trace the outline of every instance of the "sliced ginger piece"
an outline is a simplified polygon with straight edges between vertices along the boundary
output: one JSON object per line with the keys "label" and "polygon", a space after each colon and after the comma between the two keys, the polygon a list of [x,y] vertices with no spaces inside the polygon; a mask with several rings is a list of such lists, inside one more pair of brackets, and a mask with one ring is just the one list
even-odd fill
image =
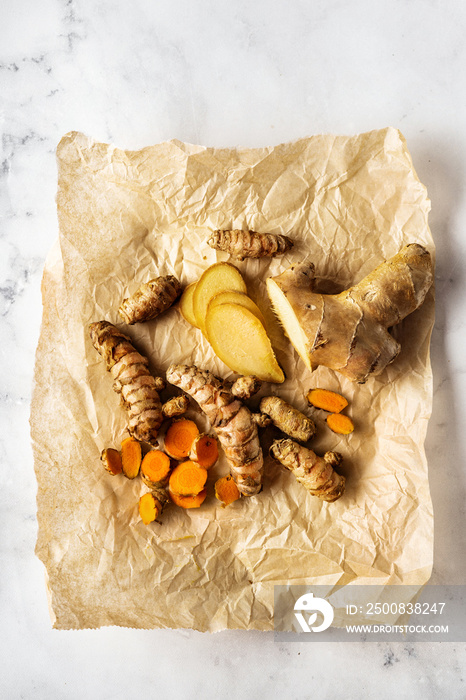
{"label": "sliced ginger piece", "polygon": [[186,418],[182,418],[174,420],[166,432],[164,440],[164,446],[165,450],[169,456],[177,460],[182,460],[188,457],[193,443],[195,439],[199,434],[199,430],[195,422]]}
{"label": "sliced ginger piece", "polygon": [[207,312],[216,305],[226,303],[236,303],[246,307],[258,318],[261,323],[265,326],[265,320],[258,306],[246,293],[234,291],[223,291],[213,297],[208,305]]}
{"label": "sliced ginger piece", "polygon": [[214,264],[207,268],[201,276],[196,285],[193,295],[193,310],[197,325],[206,336],[206,329],[205,325],[207,310],[209,303],[214,296],[224,291],[234,291],[247,293],[247,288],[243,278],[239,270],[232,264],[225,262],[220,262]]}
{"label": "sliced ginger piece", "polygon": [[205,499],[207,495],[207,491],[208,490],[204,489],[197,494],[193,496],[181,496],[177,494],[170,492],[170,497],[174,504],[181,507],[186,509],[197,508],[201,506]]}
{"label": "sliced ginger piece", "polygon": [[170,476],[169,483],[170,492],[182,496],[195,496],[203,490],[208,476],[207,470],[200,466],[195,462],[188,460],[179,464],[173,471]]}
{"label": "sliced ginger piece", "polygon": [[231,475],[227,475],[217,480],[215,484],[215,495],[218,500],[222,502],[222,507],[226,507],[233,502],[239,499],[241,495],[236,484]]}
{"label": "sliced ginger piece", "polygon": [[102,452],[100,457],[103,464],[105,468],[112,476],[117,475],[122,473],[122,462],[121,455],[119,451],[113,448],[105,448]]}
{"label": "sliced ginger piece", "polygon": [[326,421],[329,428],[334,432],[339,434],[346,435],[352,433],[354,429],[354,424],[352,420],[347,416],[343,414],[339,413],[332,413],[327,416]]}
{"label": "sliced ginger piece", "polygon": [[204,433],[198,435],[194,440],[189,455],[189,459],[195,462],[200,466],[206,469],[210,468],[217,462],[219,453],[218,446],[218,442],[216,437]]}
{"label": "sliced ginger piece", "polygon": [[192,282],[185,288],[181,296],[179,303],[179,309],[181,314],[186,321],[195,327],[198,327],[194,313],[193,304],[193,298],[194,292],[197,282]]}
{"label": "sliced ginger piece", "polygon": [[278,364],[269,339],[263,325],[254,314],[243,306],[232,303],[226,303],[215,306],[209,310],[206,319],[206,327],[207,337],[215,353],[231,370],[243,375],[253,375],[261,380],[276,383],[282,383],[285,378],[282,370]]}
{"label": "sliced ginger piece", "polygon": [[155,449],[147,452],[142,461],[141,468],[141,477],[144,483],[150,488],[154,488],[167,483],[170,472],[171,463],[170,458],[164,451]]}
{"label": "sliced ginger piece", "polygon": [[310,390],[306,396],[308,402],[315,407],[331,413],[339,413],[348,406],[348,401],[342,395],[327,389],[316,388],[311,390]]}
{"label": "sliced ginger piece", "polygon": [[122,441],[121,446],[122,469],[123,473],[127,478],[132,479],[136,478],[139,474],[142,458],[142,450],[141,443],[131,436]]}

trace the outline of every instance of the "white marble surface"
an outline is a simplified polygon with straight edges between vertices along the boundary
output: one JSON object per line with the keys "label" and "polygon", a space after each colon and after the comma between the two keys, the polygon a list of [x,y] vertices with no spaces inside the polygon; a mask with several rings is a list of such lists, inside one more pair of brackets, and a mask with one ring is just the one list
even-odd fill
{"label": "white marble surface", "polygon": [[427,186],[432,202],[431,226],[437,247],[437,318],[431,346],[435,381],[434,406],[427,442],[436,532],[434,582],[460,583],[466,580],[465,514],[466,388],[464,345],[466,338],[465,274],[466,260],[466,6],[462,0],[353,0],[313,0],[202,1],[16,0],[2,5],[0,29],[0,77],[2,149],[0,177],[0,327],[3,361],[0,388],[0,556],[0,698],[117,698],[121,697],[210,698],[466,698],[466,644],[276,644],[271,634],[228,632],[212,635],[181,631],[139,631],[109,628],[98,631],[58,632],[50,628],[42,565],[33,553],[37,531],[34,475],[28,423],[34,355],[41,321],[40,281],[45,257],[57,235],[55,147],[63,134],[74,129],[124,148],[136,148],[170,138],[216,146],[264,146],[320,132],[352,133],[392,125],[404,131],[420,178]]}

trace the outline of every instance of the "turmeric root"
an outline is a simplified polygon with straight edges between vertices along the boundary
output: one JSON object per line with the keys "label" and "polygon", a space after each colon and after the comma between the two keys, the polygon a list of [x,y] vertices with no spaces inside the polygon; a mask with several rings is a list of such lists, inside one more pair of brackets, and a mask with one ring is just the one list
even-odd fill
{"label": "turmeric root", "polygon": [[330,413],[340,413],[344,408],[348,406],[348,402],[345,397],[335,392],[326,389],[317,388],[310,390],[306,396],[308,402],[315,407],[326,411]]}
{"label": "turmeric root", "polygon": [[265,428],[273,423],[272,419],[264,413],[258,412],[253,412],[251,415],[258,428]]}
{"label": "turmeric root", "polygon": [[279,397],[275,396],[263,397],[260,403],[260,411],[268,415],[276,427],[294,439],[302,442],[306,442],[314,437],[316,430],[314,422],[298,410]]}
{"label": "turmeric root", "polygon": [[236,484],[230,474],[217,480],[215,484],[215,495],[218,500],[222,502],[222,507],[226,507],[233,502],[239,499],[241,495]]}
{"label": "turmeric root", "polygon": [[196,463],[189,460],[179,464],[172,472],[169,479],[169,492],[182,496],[195,496],[203,490],[208,476],[207,470],[201,467]]}
{"label": "turmeric root", "polygon": [[200,432],[194,421],[182,418],[174,420],[166,432],[164,440],[164,448],[168,455],[174,459],[179,460],[185,459],[189,455],[193,442]]}
{"label": "turmeric root", "polygon": [[141,466],[141,477],[143,481],[149,488],[153,489],[159,486],[165,485],[168,481],[171,465],[169,456],[162,451],[157,449],[147,452],[142,461]]}
{"label": "turmeric root", "polygon": [[242,495],[249,496],[259,493],[262,484],[263,456],[258,436],[257,427],[248,408],[236,398],[222,381],[209,372],[193,366],[179,365],[170,365],[166,374],[168,382],[180,388],[193,398],[205,413],[216,432],[230,466],[231,473]]}
{"label": "turmeric root", "polygon": [[253,231],[244,230],[218,230],[213,233],[208,241],[208,245],[213,248],[227,252],[234,258],[241,260],[248,258],[275,257],[283,254],[292,248],[293,244],[292,240],[286,236],[278,234],[264,233],[257,233]]}
{"label": "turmeric root", "polygon": [[311,450],[290,439],[274,441],[270,449],[271,455],[284,466],[295,474],[296,478],[311,494],[331,503],[343,495],[345,488],[345,478],[334,471],[333,466],[338,460],[334,457],[339,453],[327,453],[323,458],[318,456]]}
{"label": "turmeric root", "polygon": [[105,448],[101,454],[101,460],[106,470],[112,475],[117,475],[122,473],[122,461],[120,452],[118,450],[111,448]]}
{"label": "turmeric root", "polygon": [[206,469],[212,468],[218,459],[218,443],[216,437],[204,433],[198,435],[193,441],[189,455],[189,459],[195,462],[200,466]]}
{"label": "turmeric root", "polygon": [[208,490],[204,489],[197,494],[193,496],[181,496],[177,494],[170,492],[170,497],[173,502],[176,505],[186,509],[197,508],[201,506],[205,499],[207,495],[207,491]]}
{"label": "turmeric root", "polygon": [[241,376],[231,385],[231,393],[236,397],[243,400],[248,399],[259,391],[262,385],[262,381],[254,376]]}
{"label": "turmeric root", "polygon": [[113,325],[105,321],[100,321],[90,325],[90,334],[94,346],[106,362],[106,367],[115,381],[113,385],[114,390],[122,395],[123,403],[129,415],[128,432],[137,439],[156,445],[158,431],[163,419],[159,395],[156,388],[159,384],[151,374],[148,368],[148,360],[136,350],[131,341],[130,337],[120,331]]}
{"label": "turmeric root", "polygon": [[354,425],[352,420],[347,416],[343,414],[337,413],[332,413],[327,416],[326,421],[329,428],[334,432],[339,434],[346,435],[352,433],[354,429]]}
{"label": "turmeric root", "polygon": [[178,280],[172,275],[155,278],[144,284],[137,290],[133,296],[124,299],[118,310],[124,321],[129,325],[139,322],[145,322],[154,319],[170,307],[181,293],[181,286]]}
{"label": "turmeric root", "polygon": [[143,523],[147,525],[154,521],[158,518],[169,499],[166,490],[161,488],[158,488],[151,492],[144,494],[139,501],[139,513]]}
{"label": "turmeric root", "polygon": [[278,276],[267,280],[267,289],[274,308],[290,340],[310,371],[322,364],[341,373],[353,381],[364,383],[369,377],[378,375],[395,359],[400,350],[400,345],[386,329],[397,324],[422,304],[433,280],[431,257],[427,250],[417,244],[410,244],[403,247],[398,254],[379,266],[358,284],[340,294],[332,295],[315,293],[314,264],[304,263],[290,267]]}
{"label": "turmeric root", "polygon": [[182,415],[186,412],[189,406],[189,400],[187,396],[183,395],[179,395],[169,400],[162,405],[162,410],[163,414],[166,418],[170,418]]}
{"label": "turmeric root", "polygon": [[129,437],[122,441],[121,448],[122,471],[125,476],[130,479],[133,479],[137,477],[140,471],[142,456],[142,450],[141,445],[137,440],[132,437]]}

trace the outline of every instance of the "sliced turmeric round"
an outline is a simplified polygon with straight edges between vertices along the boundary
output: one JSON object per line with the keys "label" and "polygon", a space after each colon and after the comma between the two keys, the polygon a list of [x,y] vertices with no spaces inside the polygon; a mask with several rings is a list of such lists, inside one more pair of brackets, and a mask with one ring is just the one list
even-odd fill
{"label": "sliced turmeric round", "polygon": [[198,435],[194,440],[189,455],[189,459],[196,462],[200,466],[206,469],[208,469],[214,465],[217,461],[219,452],[218,447],[218,442],[216,437],[204,433]]}
{"label": "sliced turmeric round", "polygon": [[141,469],[141,477],[144,483],[151,488],[164,484],[168,481],[171,465],[169,456],[164,452],[157,449],[148,451],[142,460]]}
{"label": "sliced turmeric round", "polygon": [[169,486],[170,492],[182,496],[195,496],[203,490],[208,476],[207,470],[200,466],[195,462],[189,460],[179,464],[171,473],[169,481]]}
{"label": "sliced turmeric round", "polygon": [[179,460],[185,459],[189,455],[193,442],[199,433],[199,429],[194,421],[184,418],[173,420],[166,433],[164,440],[164,448],[167,454],[173,458]]}
{"label": "sliced turmeric round", "polygon": [[348,406],[348,402],[346,398],[339,394],[330,390],[320,388],[316,388],[310,390],[306,396],[308,402],[315,407],[331,413],[340,413],[344,408]]}
{"label": "sliced turmeric round", "polygon": [[122,474],[122,462],[121,455],[119,451],[113,448],[105,448],[101,454],[101,460],[106,470],[112,475]]}
{"label": "sliced turmeric round", "polygon": [[343,414],[337,413],[332,413],[327,416],[326,421],[329,428],[334,432],[339,434],[346,435],[352,433],[354,429],[354,424],[352,420],[347,416]]}
{"label": "sliced turmeric round", "polygon": [[222,502],[222,506],[224,507],[239,499],[241,495],[236,484],[231,475],[227,475],[217,480],[215,484],[215,495],[218,500]]}
{"label": "sliced turmeric round", "polygon": [[154,493],[146,493],[139,499],[139,513],[143,523],[147,525],[155,521],[162,511],[162,505]]}
{"label": "sliced turmeric round", "polygon": [[133,437],[129,437],[122,441],[121,446],[122,470],[125,476],[130,479],[133,479],[138,476],[140,469],[142,458],[142,450],[141,443]]}
{"label": "sliced turmeric round", "polygon": [[178,494],[170,492],[170,497],[174,504],[183,508],[187,509],[200,507],[204,501],[207,495],[207,491],[208,490],[204,489],[197,494],[192,496],[181,496]]}

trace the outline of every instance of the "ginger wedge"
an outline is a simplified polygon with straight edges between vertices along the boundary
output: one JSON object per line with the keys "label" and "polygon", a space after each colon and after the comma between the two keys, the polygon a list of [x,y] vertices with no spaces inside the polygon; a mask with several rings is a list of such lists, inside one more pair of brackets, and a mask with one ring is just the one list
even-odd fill
{"label": "ginger wedge", "polygon": [[241,305],[233,303],[224,303],[209,309],[206,318],[206,335],[215,353],[231,370],[243,375],[253,375],[261,380],[276,383],[282,383],[285,379],[284,374],[277,361],[270,342],[264,327],[257,317],[248,309]]}
{"label": "ginger wedge", "polygon": [[193,311],[197,326],[198,326],[206,336],[206,327],[205,325],[208,305],[212,298],[221,292],[226,291],[234,291],[247,293],[247,288],[240,272],[236,267],[226,262],[221,262],[214,264],[207,268],[201,276],[196,285],[193,294]]}

